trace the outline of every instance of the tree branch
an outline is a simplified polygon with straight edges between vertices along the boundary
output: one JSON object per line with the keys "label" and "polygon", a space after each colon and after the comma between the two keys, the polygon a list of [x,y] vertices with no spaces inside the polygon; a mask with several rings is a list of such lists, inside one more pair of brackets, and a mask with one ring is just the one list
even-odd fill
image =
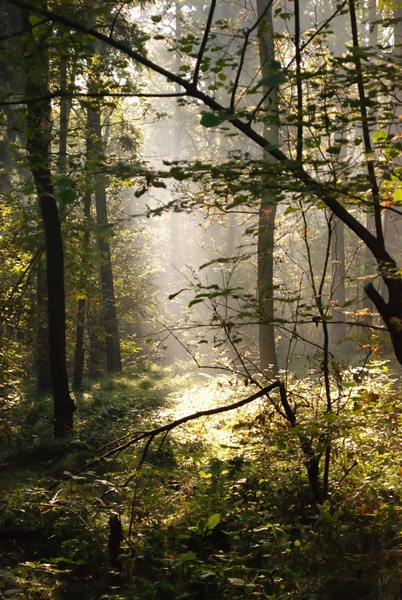
{"label": "tree branch", "polygon": [[302,159],[303,143],[303,93],[301,75],[301,37],[300,14],[300,9],[299,0],[294,0],[295,31],[295,49],[296,71],[297,104],[297,130],[296,153],[296,160],[300,163]]}
{"label": "tree branch", "polygon": [[[125,44],[81,23],[62,15],[24,0],[14,0],[16,5],[24,8],[46,17],[52,21],[93,36],[106,44],[115,48],[149,69],[161,75],[170,82],[176,83],[184,89],[189,97],[199,100],[213,111],[221,113],[227,113],[229,122],[236,128],[259,146],[263,148],[275,159],[284,165],[287,171],[304,184],[306,192],[310,192],[318,196],[337,217],[366,244],[379,264],[387,263],[395,266],[395,262],[378,239],[351,214],[336,198],[335,192],[326,188],[328,184],[317,181],[298,163],[289,158],[286,154],[255,131],[249,122],[245,122],[234,115],[232,110],[224,106],[197,88],[193,81],[189,82],[178,75],[162,67]],[[337,8],[336,14],[344,4]],[[5,2],[0,0],[0,4]]]}
{"label": "tree branch", "polygon": [[[372,156],[372,148],[369,123],[369,117],[367,107],[367,102],[360,56],[358,52],[354,56],[354,60],[361,115],[361,122],[365,151],[368,156]],[[384,248],[384,238],[382,220],[382,212],[380,202],[380,195],[375,168],[374,162],[371,158],[367,158],[367,166],[368,178],[370,183],[374,210],[374,215],[377,241]],[[355,0],[349,0],[349,8],[352,34],[353,46],[352,50],[359,51],[359,41],[356,12],[355,7]]]}
{"label": "tree branch", "polygon": [[198,55],[193,77],[193,85],[197,86],[198,83],[199,73],[203,56],[205,51],[212,23],[212,21],[216,6],[216,0],[212,0],[211,5],[209,11],[207,22],[205,28],[203,37]]}
{"label": "tree branch", "polygon": [[[116,447],[109,449],[98,457],[80,466],[65,478],[65,481],[103,460],[121,452],[138,442],[148,438],[145,448],[145,452],[148,449],[150,444],[155,437],[162,433],[166,434],[181,425],[199,418],[218,414],[231,411],[246,405],[261,397],[266,396],[276,388],[280,389],[281,402],[286,413],[286,416],[292,426],[294,425],[295,421],[294,413],[287,401],[285,387],[283,381],[276,381],[252,395],[246,398],[226,406],[200,411],[191,414],[149,431],[135,433],[127,442],[119,443]],[[145,457],[143,452],[140,464],[143,462]],[[49,487],[52,489],[56,487],[58,482]],[[108,447],[109,444],[99,449],[101,451]]]}
{"label": "tree branch", "polygon": [[248,45],[248,41],[251,34],[254,30],[258,28],[261,22],[265,17],[269,9],[273,2],[273,0],[270,0],[267,6],[264,10],[262,14],[258,17],[253,26],[247,29],[244,33],[244,42],[240,58],[239,65],[237,70],[230,101],[230,107],[234,112],[235,106],[235,102],[236,92],[238,87],[241,74],[244,64],[246,52]]}

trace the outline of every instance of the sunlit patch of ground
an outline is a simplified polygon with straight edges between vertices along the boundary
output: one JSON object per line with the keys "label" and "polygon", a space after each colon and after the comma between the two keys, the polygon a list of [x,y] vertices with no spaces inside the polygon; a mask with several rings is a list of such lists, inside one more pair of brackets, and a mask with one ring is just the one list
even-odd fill
{"label": "sunlit patch of ground", "polygon": [[[234,426],[246,419],[251,420],[260,412],[264,404],[264,400],[256,400],[238,409],[210,416],[203,416],[178,427],[173,434],[179,443],[191,439],[194,443],[197,439],[208,445],[210,453],[216,453],[223,457],[232,454],[234,450],[239,450],[241,435],[236,433]],[[215,378],[208,376],[204,385],[189,385],[187,390],[171,393],[169,397],[169,406],[159,412],[159,419],[161,423],[166,423],[180,419],[188,415],[229,405],[250,396],[254,391],[240,383],[233,384],[228,378],[220,377]]]}

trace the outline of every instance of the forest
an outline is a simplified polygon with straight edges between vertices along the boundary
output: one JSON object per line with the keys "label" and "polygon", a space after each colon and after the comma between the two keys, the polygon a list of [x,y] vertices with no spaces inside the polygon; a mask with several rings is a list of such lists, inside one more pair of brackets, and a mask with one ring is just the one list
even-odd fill
{"label": "forest", "polygon": [[402,63],[402,1],[387,0],[0,0],[0,598],[74,600],[398,600],[402,598]]}

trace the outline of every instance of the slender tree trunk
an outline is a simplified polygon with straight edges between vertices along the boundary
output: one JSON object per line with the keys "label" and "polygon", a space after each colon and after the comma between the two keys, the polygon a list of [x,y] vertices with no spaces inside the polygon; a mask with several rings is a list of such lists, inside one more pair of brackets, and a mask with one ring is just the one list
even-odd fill
{"label": "slender tree trunk", "polygon": [[[259,335],[260,369],[270,375],[275,375],[278,370],[273,322],[274,318],[273,280],[274,268],[274,243],[276,208],[276,200],[273,194],[269,193],[267,189],[260,203],[259,216],[258,253],[258,297],[260,314]],[[257,0],[257,9],[258,17],[264,17],[259,32],[259,47],[261,67],[263,77],[268,77],[272,72],[272,62],[275,58],[271,2],[267,0]],[[278,127],[274,122],[277,116],[278,97],[276,87],[268,94],[265,104],[267,112],[267,116],[272,121],[265,126],[265,134],[270,143],[278,144]],[[269,156],[265,154],[264,159],[269,160]]]}
{"label": "slender tree trunk", "polygon": [[52,389],[52,381],[50,372],[49,357],[49,337],[47,313],[48,309],[47,292],[46,267],[46,258],[42,255],[38,261],[36,276],[37,317],[36,344],[36,376],[38,393],[47,392]]}
{"label": "slender tree trunk", "polygon": [[335,355],[342,356],[342,348],[339,346],[344,345],[346,334],[346,326],[343,308],[346,300],[345,285],[345,256],[344,233],[344,224],[335,217],[332,232],[332,247],[331,251],[332,259],[332,300],[334,304],[333,317],[335,322],[330,329],[330,337],[334,350]]}
{"label": "slender tree trunk", "polygon": [[[173,151],[172,159],[177,160],[181,160],[182,156],[182,142],[183,112],[182,108],[177,101],[175,105],[174,116]],[[179,213],[172,211],[170,217],[170,243],[171,263],[175,265],[179,253],[180,243],[180,226]],[[175,33],[176,39],[180,39],[182,34],[181,29],[181,16],[180,3],[176,0],[174,5],[175,7]],[[174,58],[175,62],[175,71],[178,73],[182,64],[181,54],[177,51]],[[178,94],[180,91],[180,86],[176,83],[175,88]],[[173,306],[177,307],[177,303]]]}
{"label": "slender tree trunk", "polygon": [[[375,307],[373,303],[367,295],[363,292],[363,307],[366,313],[362,319],[365,326],[363,332],[368,341],[370,342],[372,331],[370,327],[373,323],[373,312],[375,311]],[[369,284],[372,280],[372,275],[376,268],[376,263],[370,250],[365,245],[363,252],[363,266],[365,278],[364,286]],[[368,213],[366,216],[366,227],[370,232],[374,232],[375,226],[373,215]],[[360,288],[359,293],[359,297],[361,297],[362,290]]]}
{"label": "slender tree trunk", "polygon": [[90,227],[91,197],[91,192],[88,188],[84,198],[84,224],[85,228],[82,240],[82,261],[80,281],[80,297],[77,303],[76,322],[75,345],[74,355],[73,376],[72,384],[74,389],[80,389],[82,386],[84,366],[85,350],[84,342],[85,326],[86,292],[86,268],[90,244]]}
{"label": "slender tree trunk", "polygon": [[[106,340],[106,368],[109,373],[122,371],[120,344],[112,267],[110,245],[108,239],[108,222],[107,203],[106,182],[100,173],[95,175],[95,198],[98,244],[100,256],[100,271],[102,294],[102,306],[103,318]],[[102,146],[102,135],[100,109],[91,108],[88,115],[90,148],[89,152],[95,165],[97,156]]]}
{"label": "slender tree trunk", "polygon": [[[370,46],[376,47],[378,41],[377,37],[378,33],[378,28],[376,23],[377,13],[376,0],[368,0],[368,8],[367,13],[368,17],[367,22],[367,34]],[[364,293],[363,298],[363,307],[367,314],[365,314],[362,320],[367,327],[365,327],[363,332],[368,341],[371,342],[372,330],[370,327],[373,323],[373,312],[375,311],[375,307],[372,301]],[[364,273],[366,277],[366,281],[365,285],[367,285],[371,282],[373,273],[376,269],[374,260],[372,254],[366,246],[364,249]],[[366,219],[366,228],[373,233],[375,232],[375,220],[373,214],[367,212]],[[388,228],[386,214],[384,226],[385,236]]]}
{"label": "slender tree trunk", "polygon": [[[66,358],[65,323],[64,253],[61,227],[51,175],[50,143],[51,135],[51,109],[47,83],[48,71],[48,62],[45,42],[40,39],[38,44],[31,34],[27,33],[25,58],[26,70],[26,93],[28,98],[33,99],[38,98],[37,102],[31,101],[27,103],[27,138],[28,160],[37,192],[45,236],[48,309],[49,355],[54,404],[54,433],[56,437],[64,436],[73,426],[74,403],[70,397]],[[22,21],[28,32],[30,27],[29,16],[26,11],[22,11]]]}

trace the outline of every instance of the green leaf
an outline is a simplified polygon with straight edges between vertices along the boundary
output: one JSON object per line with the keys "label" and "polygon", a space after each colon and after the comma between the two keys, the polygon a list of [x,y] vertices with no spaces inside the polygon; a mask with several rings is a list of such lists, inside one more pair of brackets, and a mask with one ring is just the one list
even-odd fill
{"label": "green leaf", "polygon": [[402,202],[402,187],[401,187],[397,189],[396,189],[393,194],[394,201],[398,203]]}
{"label": "green leaf", "polygon": [[288,206],[284,212],[284,215],[287,215],[296,212],[297,212],[301,209],[292,206]]}
{"label": "green leaf", "polygon": [[358,59],[366,59],[373,55],[373,51],[368,48],[358,46],[354,46],[350,48],[350,51],[353,56],[353,58]]}
{"label": "green leaf", "polygon": [[65,176],[61,176],[56,179],[55,184],[57,190],[57,194],[60,201],[65,204],[69,204],[73,202],[76,198],[76,194],[74,190],[75,186],[75,181],[71,177]]}
{"label": "green leaf", "polygon": [[278,16],[284,20],[289,20],[293,17],[293,13],[289,12],[280,12]]}
{"label": "green leaf", "polygon": [[65,189],[60,191],[58,195],[60,200],[64,204],[71,204],[76,198],[76,196],[75,191],[70,188],[71,189]]}
{"label": "green leaf", "polygon": [[260,86],[269,87],[275,87],[286,82],[286,77],[283,73],[279,72],[280,73],[275,73],[268,76],[264,77],[258,82],[257,87],[262,87]]}
{"label": "green leaf", "polygon": [[217,513],[212,515],[208,518],[207,523],[206,525],[207,529],[212,530],[219,524],[221,520],[221,516],[220,513]]}
{"label": "green leaf", "polygon": [[327,152],[332,155],[339,155],[341,150],[341,146],[331,146],[327,148]]}
{"label": "green leaf", "polygon": [[380,130],[381,131],[374,132],[372,136],[374,143],[379,144],[386,142],[389,136],[388,135],[386,131]]}
{"label": "green leaf", "polygon": [[189,306],[190,309],[191,307],[204,301],[205,300],[204,296],[203,298],[197,298],[191,301],[188,306]]}
{"label": "green leaf", "polygon": [[202,115],[201,119],[200,124],[206,128],[218,126],[228,119],[228,115],[220,113],[202,112]]}
{"label": "green leaf", "polygon": [[32,26],[33,27],[34,27],[40,24],[44,20],[43,17],[31,14],[29,17],[29,21]]}

